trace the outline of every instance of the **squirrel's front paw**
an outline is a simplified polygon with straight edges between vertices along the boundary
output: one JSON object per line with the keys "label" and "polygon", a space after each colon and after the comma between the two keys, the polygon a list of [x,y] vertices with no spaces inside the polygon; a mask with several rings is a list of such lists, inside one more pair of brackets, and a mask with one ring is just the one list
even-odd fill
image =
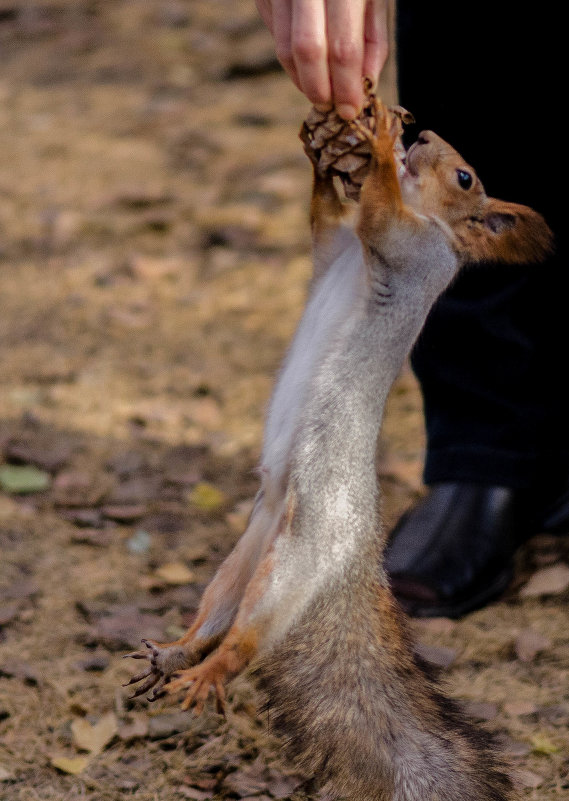
{"label": "squirrel's front paw", "polygon": [[164,686],[176,672],[189,667],[197,661],[196,652],[187,644],[177,642],[161,644],[151,640],[142,640],[146,649],[127,654],[124,658],[142,659],[149,662],[148,667],[140,673],[132,677],[124,686],[128,686],[143,681],[130,698],[137,697],[152,689],[148,700],[153,701],[165,694]]}

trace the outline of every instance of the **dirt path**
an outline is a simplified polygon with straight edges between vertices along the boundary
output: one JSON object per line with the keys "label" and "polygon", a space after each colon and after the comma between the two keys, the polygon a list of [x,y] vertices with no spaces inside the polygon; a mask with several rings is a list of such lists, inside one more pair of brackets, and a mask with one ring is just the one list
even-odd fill
{"label": "dirt path", "polygon": [[[9,801],[136,798],[140,801],[218,798],[314,798],[282,756],[265,717],[255,715],[255,695],[245,679],[235,682],[227,722],[210,712],[198,720],[171,707],[128,701],[122,686],[134,668],[120,657],[146,636],[173,638],[192,620],[202,588],[242,530],[257,485],[254,471],[271,382],[302,307],[309,270],[307,208],[311,175],[296,135],[307,104],[277,68],[269,39],[250,2],[191,0],[0,2],[0,8],[0,450],[0,797]],[[569,593],[562,589],[569,540],[539,537],[521,555],[516,583],[503,601],[458,623],[442,620],[416,625],[425,654],[443,667],[451,692],[503,739],[521,775],[523,797],[547,801],[569,797]],[[412,375],[406,370],[394,387],[384,433],[381,466],[388,524],[419,495],[424,442],[420,398]],[[543,595],[523,597],[517,593],[534,571],[551,567]]]}

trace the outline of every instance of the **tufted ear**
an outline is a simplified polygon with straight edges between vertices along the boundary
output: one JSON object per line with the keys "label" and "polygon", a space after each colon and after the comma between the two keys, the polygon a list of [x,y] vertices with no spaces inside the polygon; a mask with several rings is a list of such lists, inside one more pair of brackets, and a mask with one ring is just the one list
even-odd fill
{"label": "tufted ear", "polygon": [[459,251],[463,260],[470,262],[534,263],[543,261],[553,250],[553,235],[542,216],[525,206],[489,198],[486,203],[482,217],[470,218],[456,230]]}

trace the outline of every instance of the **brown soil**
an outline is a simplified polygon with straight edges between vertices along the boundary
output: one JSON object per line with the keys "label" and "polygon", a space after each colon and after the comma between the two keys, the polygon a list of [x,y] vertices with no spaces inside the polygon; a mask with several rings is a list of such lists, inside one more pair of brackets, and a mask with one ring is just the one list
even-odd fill
{"label": "brown soil", "polygon": [[[138,664],[120,659],[144,637],[173,638],[191,621],[203,586],[239,536],[257,486],[254,468],[259,451],[264,411],[274,375],[301,310],[310,269],[307,212],[311,173],[296,134],[308,105],[275,64],[271,43],[250,2],[210,1],[0,0],[0,368],[3,378],[0,394],[0,576],[0,798],[21,801],[57,799],[111,799],[306,798],[315,797],[285,761],[266,717],[255,714],[255,695],[245,678],[233,683],[227,722],[210,711],[197,719],[171,706],[129,700],[122,686]],[[524,799],[566,799],[569,787],[569,635],[566,591],[521,598],[517,591],[535,569],[569,561],[568,539],[541,537],[534,539],[521,555],[515,583],[504,600],[459,622],[433,621],[416,625],[427,656],[443,664],[450,692],[503,738],[520,774]],[[388,526],[422,491],[420,478],[424,444],[420,395],[408,369],[394,387],[384,431],[381,468]],[[27,480],[46,484],[21,492]]]}

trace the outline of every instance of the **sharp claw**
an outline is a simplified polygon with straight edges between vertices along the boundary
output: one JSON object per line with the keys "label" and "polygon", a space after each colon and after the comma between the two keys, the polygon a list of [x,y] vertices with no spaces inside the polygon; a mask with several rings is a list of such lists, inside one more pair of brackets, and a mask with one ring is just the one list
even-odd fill
{"label": "sharp claw", "polygon": [[165,685],[165,679],[162,675],[159,682],[154,686],[149,696],[147,696],[147,700],[152,702],[156,700],[164,694],[163,689]]}
{"label": "sharp claw", "polygon": [[146,678],[154,673],[153,669],[150,667],[141,673],[131,677],[129,681],[122,685],[126,687],[139,681]]}
{"label": "sharp claw", "polygon": [[168,694],[166,690],[162,689],[158,689],[160,690],[154,690],[147,698],[148,702],[153,702],[159,699],[164,697]]}
{"label": "sharp claw", "polygon": [[143,653],[139,651],[136,651],[123,655],[122,659],[123,658],[144,659],[148,658],[146,653]]}
{"label": "sharp claw", "polygon": [[143,694],[149,690],[159,681],[161,677],[153,673],[147,681],[143,683],[129,699],[135,698]]}

